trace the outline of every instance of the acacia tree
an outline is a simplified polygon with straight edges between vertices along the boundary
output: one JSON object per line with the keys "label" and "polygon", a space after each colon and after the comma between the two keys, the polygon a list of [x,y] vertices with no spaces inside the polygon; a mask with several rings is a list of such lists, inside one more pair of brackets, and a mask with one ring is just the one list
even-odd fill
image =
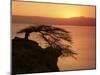
{"label": "acacia tree", "polygon": [[[23,29],[16,33],[25,33],[25,39],[28,40],[28,38],[30,34],[30,33],[35,32],[40,33],[41,37],[46,41],[51,48],[57,49],[61,50],[62,54],[62,56],[71,56],[75,58],[75,59],[77,58],[73,56],[77,54],[78,53],[76,53],[72,50],[71,49],[72,39],[69,32],[63,29],[52,26],[44,25],[34,25],[36,26],[31,26],[27,28]],[[63,44],[62,41],[65,41],[69,43],[67,44]]]}

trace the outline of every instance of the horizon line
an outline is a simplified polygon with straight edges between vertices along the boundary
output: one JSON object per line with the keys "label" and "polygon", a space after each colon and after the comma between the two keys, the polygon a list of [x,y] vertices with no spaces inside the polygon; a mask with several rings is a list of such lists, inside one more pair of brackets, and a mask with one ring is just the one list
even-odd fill
{"label": "horizon line", "polygon": [[77,18],[81,18],[79,17],[84,18],[92,18],[96,19],[96,17],[93,17],[83,16],[71,17],[66,18],[62,17],[54,17],[42,16],[35,16],[31,15],[33,16],[28,15],[30,16],[26,15],[11,15],[13,18],[13,16],[17,16],[30,17],[38,17],[51,18],[59,18],[64,19]]}

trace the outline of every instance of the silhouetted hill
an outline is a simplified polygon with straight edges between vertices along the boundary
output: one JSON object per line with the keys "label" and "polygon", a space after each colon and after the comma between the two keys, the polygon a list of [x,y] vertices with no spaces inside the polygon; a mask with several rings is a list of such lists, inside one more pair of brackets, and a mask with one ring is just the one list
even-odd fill
{"label": "silhouetted hill", "polygon": [[26,40],[23,38],[15,37],[12,41],[12,73],[15,74],[20,74],[33,73],[48,72],[52,72],[59,71],[57,64],[57,58],[61,55],[60,52],[57,51],[57,52],[51,48],[49,47],[45,49],[43,49],[39,46],[37,42],[30,40]]}
{"label": "silhouetted hill", "polygon": [[96,19],[94,18],[84,17],[80,17],[66,18],[53,18],[47,17],[33,16],[21,16],[15,15],[17,16],[12,16],[12,22],[15,23],[21,23],[25,24],[23,23],[28,24],[46,24],[59,25],[72,25],[85,26],[95,26],[96,24]]}

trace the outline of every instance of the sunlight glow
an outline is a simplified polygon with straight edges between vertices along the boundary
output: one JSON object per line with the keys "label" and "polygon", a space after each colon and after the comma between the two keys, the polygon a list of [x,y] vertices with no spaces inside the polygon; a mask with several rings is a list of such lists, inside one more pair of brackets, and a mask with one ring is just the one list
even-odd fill
{"label": "sunlight glow", "polygon": [[95,6],[86,6],[76,5],[72,5],[66,4],[68,5],[63,4],[65,5],[61,4],[54,4],[44,3],[40,3],[26,2],[21,2],[13,1],[12,4],[12,15],[17,15],[32,16],[39,16],[48,17],[63,18],[77,17],[81,16],[90,17],[95,17]]}

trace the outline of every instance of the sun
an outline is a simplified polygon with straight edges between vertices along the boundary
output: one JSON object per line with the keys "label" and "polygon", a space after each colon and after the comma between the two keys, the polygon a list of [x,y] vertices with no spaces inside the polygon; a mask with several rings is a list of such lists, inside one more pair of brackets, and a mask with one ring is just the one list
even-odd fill
{"label": "sun", "polygon": [[68,11],[63,13],[63,16],[66,18],[76,17],[80,17],[82,14],[83,13],[79,10],[73,9],[72,9],[68,10]]}

